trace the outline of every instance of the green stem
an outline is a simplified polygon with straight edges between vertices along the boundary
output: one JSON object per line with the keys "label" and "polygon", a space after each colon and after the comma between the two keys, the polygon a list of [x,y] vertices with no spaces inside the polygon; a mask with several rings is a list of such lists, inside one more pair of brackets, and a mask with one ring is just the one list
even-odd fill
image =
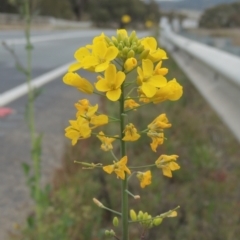
{"label": "green stem", "polygon": [[[122,182],[121,196],[122,202],[122,238],[123,240],[127,240],[129,239],[128,226],[128,193],[125,191],[128,191],[128,183],[127,176],[125,176],[125,178]],[[125,121],[124,106],[124,97],[125,99],[124,92],[124,87],[123,84],[121,88],[122,92],[120,100],[120,117],[121,123],[120,121],[121,140],[121,157],[127,156],[126,155],[126,146],[125,141],[122,140],[124,136]]]}
{"label": "green stem", "polygon": [[35,179],[34,198],[36,202],[36,226],[38,226],[40,217],[41,216],[40,197],[40,158],[35,148],[36,143],[36,136],[34,116],[35,115],[34,110],[34,89],[33,89],[31,84],[32,72],[32,45],[30,40],[31,22],[30,9],[29,0],[25,0],[24,2],[25,18],[25,32],[26,42],[27,58],[26,79],[28,87],[28,123],[30,132],[32,155],[31,153],[33,163],[34,175]]}

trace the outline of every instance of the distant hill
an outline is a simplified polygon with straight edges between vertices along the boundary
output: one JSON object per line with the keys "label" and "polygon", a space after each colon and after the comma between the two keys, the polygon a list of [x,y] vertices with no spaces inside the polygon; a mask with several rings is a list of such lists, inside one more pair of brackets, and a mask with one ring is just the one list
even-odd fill
{"label": "distant hill", "polygon": [[198,10],[200,11],[220,4],[227,3],[240,2],[237,0],[181,0],[183,1],[178,1],[160,2],[159,4],[162,10],[169,10],[186,9]]}

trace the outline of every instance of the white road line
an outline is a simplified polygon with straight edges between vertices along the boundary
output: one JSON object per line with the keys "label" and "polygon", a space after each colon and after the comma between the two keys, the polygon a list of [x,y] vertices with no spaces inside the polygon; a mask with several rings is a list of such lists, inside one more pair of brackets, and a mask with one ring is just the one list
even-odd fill
{"label": "white road line", "polygon": [[[31,84],[31,85],[33,88],[37,88],[42,86],[47,83],[59,77],[65,73],[67,72],[68,68],[71,63],[68,63],[44,74],[34,79],[32,79]],[[4,106],[21,97],[28,93],[28,89],[27,82],[16,87],[1,94],[0,95],[0,107]]]}
{"label": "white road line", "polygon": [[[32,36],[31,39],[31,43],[36,43],[48,41],[62,40],[69,39],[87,37],[91,37],[102,33],[99,31],[93,30],[95,31],[87,32],[80,32],[82,31],[77,32],[67,33],[51,35],[52,36],[47,35],[43,36]],[[19,45],[26,44],[26,39],[24,38],[18,38],[14,39],[4,39],[0,41],[4,42],[9,45]]]}

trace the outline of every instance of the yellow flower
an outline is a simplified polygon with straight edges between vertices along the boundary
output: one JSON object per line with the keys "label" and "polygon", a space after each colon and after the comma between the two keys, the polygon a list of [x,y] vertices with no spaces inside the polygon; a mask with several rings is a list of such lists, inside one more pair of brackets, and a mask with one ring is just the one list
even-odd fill
{"label": "yellow flower", "polygon": [[122,16],[121,21],[126,24],[130,22],[131,21],[131,17],[128,15],[126,14]]}
{"label": "yellow flower", "polygon": [[79,69],[83,67],[82,63],[86,57],[91,55],[90,51],[86,47],[82,47],[80,48],[75,52],[74,56],[77,61],[77,62],[70,65],[68,71],[71,72],[77,71]]}
{"label": "yellow flower", "polygon": [[151,37],[146,37],[141,40],[141,44],[143,45],[145,50],[149,50],[149,53],[147,58],[154,62],[159,61],[163,59],[167,59],[167,56],[165,51],[159,48],[157,48],[157,42],[155,38]]}
{"label": "yellow flower", "polygon": [[154,75],[154,66],[152,62],[148,59],[144,59],[146,60],[142,60],[142,68],[138,67],[137,69],[138,75],[138,82],[141,87],[142,92],[148,97],[153,97],[156,93],[158,88],[165,86],[167,83],[167,82],[166,78],[160,75]]}
{"label": "yellow flower", "polygon": [[118,50],[115,46],[107,46],[107,43],[98,39],[98,40],[94,41],[93,45],[87,46],[92,49],[92,53],[88,48],[84,47],[77,50],[74,56],[77,60],[78,62],[71,65],[69,69],[69,71],[75,71],[81,68],[92,71],[97,72],[101,72],[107,69],[111,61],[117,57],[119,51]]}
{"label": "yellow flower", "polygon": [[160,114],[158,117],[153,120],[153,122],[148,125],[148,129],[154,131],[160,131],[165,128],[169,128],[171,127],[171,123],[168,122],[168,118],[167,118],[166,114]]}
{"label": "yellow flower", "polygon": [[131,174],[131,172],[127,167],[126,165],[128,160],[126,155],[122,159],[117,162],[113,162],[115,163],[112,165],[105,166],[104,165],[103,170],[109,174],[113,173],[114,171],[117,176],[117,177],[122,179],[123,180],[125,179],[125,175],[126,173]]}
{"label": "yellow flower", "polygon": [[124,131],[125,135],[123,139],[121,140],[126,141],[137,141],[140,137],[140,136],[137,132],[137,130],[133,124],[131,123],[129,124],[127,124]]}
{"label": "yellow flower", "polygon": [[164,136],[163,129],[166,128],[170,128],[171,126],[171,125],[168,121],[166,114],[160,114],[158,117],[153,120],[153,122],[148,125],[149,132],[148,130],[147,134],[151,139],[152,137],[152,143],[150,144],[151,148],[155,153],[157,148],[157,147],[162,144],[163,144],[164,140]]}
{"label": "yellow flower", "polygon": [[154,75],[163,75],[163,76],[167,74],[168,73],[168,69],[166,68],[161,68],[162,64],[162,61],[159,61],[159,62],[155,67],[154,71]]}
{"label": "yellow flower", "polygon": [[97,90],[103,92],[107,92],[106,95],[108,99],[112,101],[116,101],[120,98],[121,94],[121,86],[125,79],[125,75],[122,71],[118,71],[118,73],[116,67],[114,64],[110,64],[108,68],[106,70],[104,76],[106,78],[99,78],[98,82],[95,85]]}
{"label": "yellow flower", "polygon": [[75,145],[79,139],[85,139],[90,137],[91,135],[91,130],[89,127],[89,123],[85,119],[80,117],[76,120],[70,120],[70,126],[65,129],[65,136],[70,139],[72,140],[72,145]]}
{"label": "yellow flower", "polygon": [[151,20],[147,20],[145,23],[145,25],[147,28],[151,28],[153,26],[153,22]]}
{"label": "yellow flower", "polygon": [[85,119],[92,125],[91,128],[92,129],[102,125],[104,125],[108,123],[108,116],[103,114],[98,115],[94,114],[97,112],[98,108],[98,104],[97,104],[94,106],[88,105],[87,107],[85,106],[78,105],[78,111],[76,115],[77,119],[79,117],[81,117]]}
{"label": "yellow flower", "polygon": [[155,131],[148,131],[147,135],[152,139],[152,143],[150,144],[151,148],[155,153],[156,151],[156,150],[158,146],[163,144],[164,140],[164,133],[162,132],[159,133]]}
{"label": "yellow flower", "polygon": [[151,171],[149,170],[145,172],[138,172],[137,175],[136,175],[140,182],[141,189],[142,188],[146,188],[144,187],[151,184],[151,180],[152,176],[151,175]]}
{"label": "yellow flower", "polygon": [[[101,130],[97,136],[102,143],[101,145],[101,149],[104,151],[108,151],[113,149],[112,142],[115,141],[115,138],[110,138],[105,136],[103,132]],[[116,135],[115,137],[117,137]]]}
{"label": "yellow flower", "polygon": [[136,58],[130,57],[132,58],[129,58],[125,61],[124,66],[125,71],[128,72],[132,70],[133,68],[137,66],[137,62]]}
{"label": "yellow flower", "polygon": [[[133,99],[127,98],[124,102],[124,109],[130,108],[130,109],[136,108],[140,106],[140,104],[139,104],[135,101]],[[137,109],[133,109],[135,110]]]}
{"label": "yellow flower", "polygon": [[79,100],[76,104],[75,102],[75,106],[78,111],[77,116],[78,115],[79,115],[78,113],[85,113],[91,105],[90,104],[89,100],[87,99],[81,99],[83,100]]}
{"label": "yellow flower", "polygon": [[175,161],[177,160],[178,156],[179,155],[161,155],[156,161],[155,163],[158,168],[162,168],[163,174],[164,175],[168,177],[172,177],[172,171],[174,171],[180,169],[180,167]]}
{"label": "yellow flower", "polygon": [[93,93],[94,88],[92,84],[87,80],[84,78],[83,78],[76,73],[68,72],[63,78],[63,82],[68,85],[75,87],[80,91],[84,93],[91,94]]}
{"label": "yellow flower", "polygon": [[157,90],[156,94],[153,96],[151,100],[156,104],[162,102],[166,100],[176,101],[177,100],[181,97],[183,93],[183,89],[181,85],[175,80],[177,79],[172,79],[174,80],[169,81],[166,86],[163,87]]}

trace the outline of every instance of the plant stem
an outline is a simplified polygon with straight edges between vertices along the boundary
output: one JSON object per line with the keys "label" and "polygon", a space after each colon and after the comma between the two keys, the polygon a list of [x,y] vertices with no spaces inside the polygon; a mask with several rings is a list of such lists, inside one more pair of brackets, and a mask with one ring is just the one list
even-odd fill
{"label": "plant stem", "polygon": [[[125,174],[125,178],[126,179],[122,180],[122,187],[121,191],[122,201],[122,238],[123,240],[127,240],[129,239],[128,228],[128,195],[126,191],[128,190],[128,183],[126,173]],[[120,121],[121,140],[121,157],[127,156],[126,155],[126,146],[125,141],[122,140],[124,136],[125,119],[124,108],[124,88],[122,84],[122,92],[120,100],[120,117],[121,123]]]}
{"label": "plant stem", "polygon": [[24,2],[25,18],[25,34],[26,42],[27,60],[26,75],[26,79],[28,86],[28,114],[27,114],[31,140],[31,155],[33,163],[34,175],[35,179],[34,198],[36,202],[36,217],[37,227],[38,225],[41,214],[40,201],[39,203],[40,197],[40,158],[38,153],[35,148],[36,148],[36,134],[35,127],[34,114],[35,116],[34,109],[34,89],[33,89],[31,84],[32,72],[32,45],[30,40],[31,22],[29,0],[25,0]]}

